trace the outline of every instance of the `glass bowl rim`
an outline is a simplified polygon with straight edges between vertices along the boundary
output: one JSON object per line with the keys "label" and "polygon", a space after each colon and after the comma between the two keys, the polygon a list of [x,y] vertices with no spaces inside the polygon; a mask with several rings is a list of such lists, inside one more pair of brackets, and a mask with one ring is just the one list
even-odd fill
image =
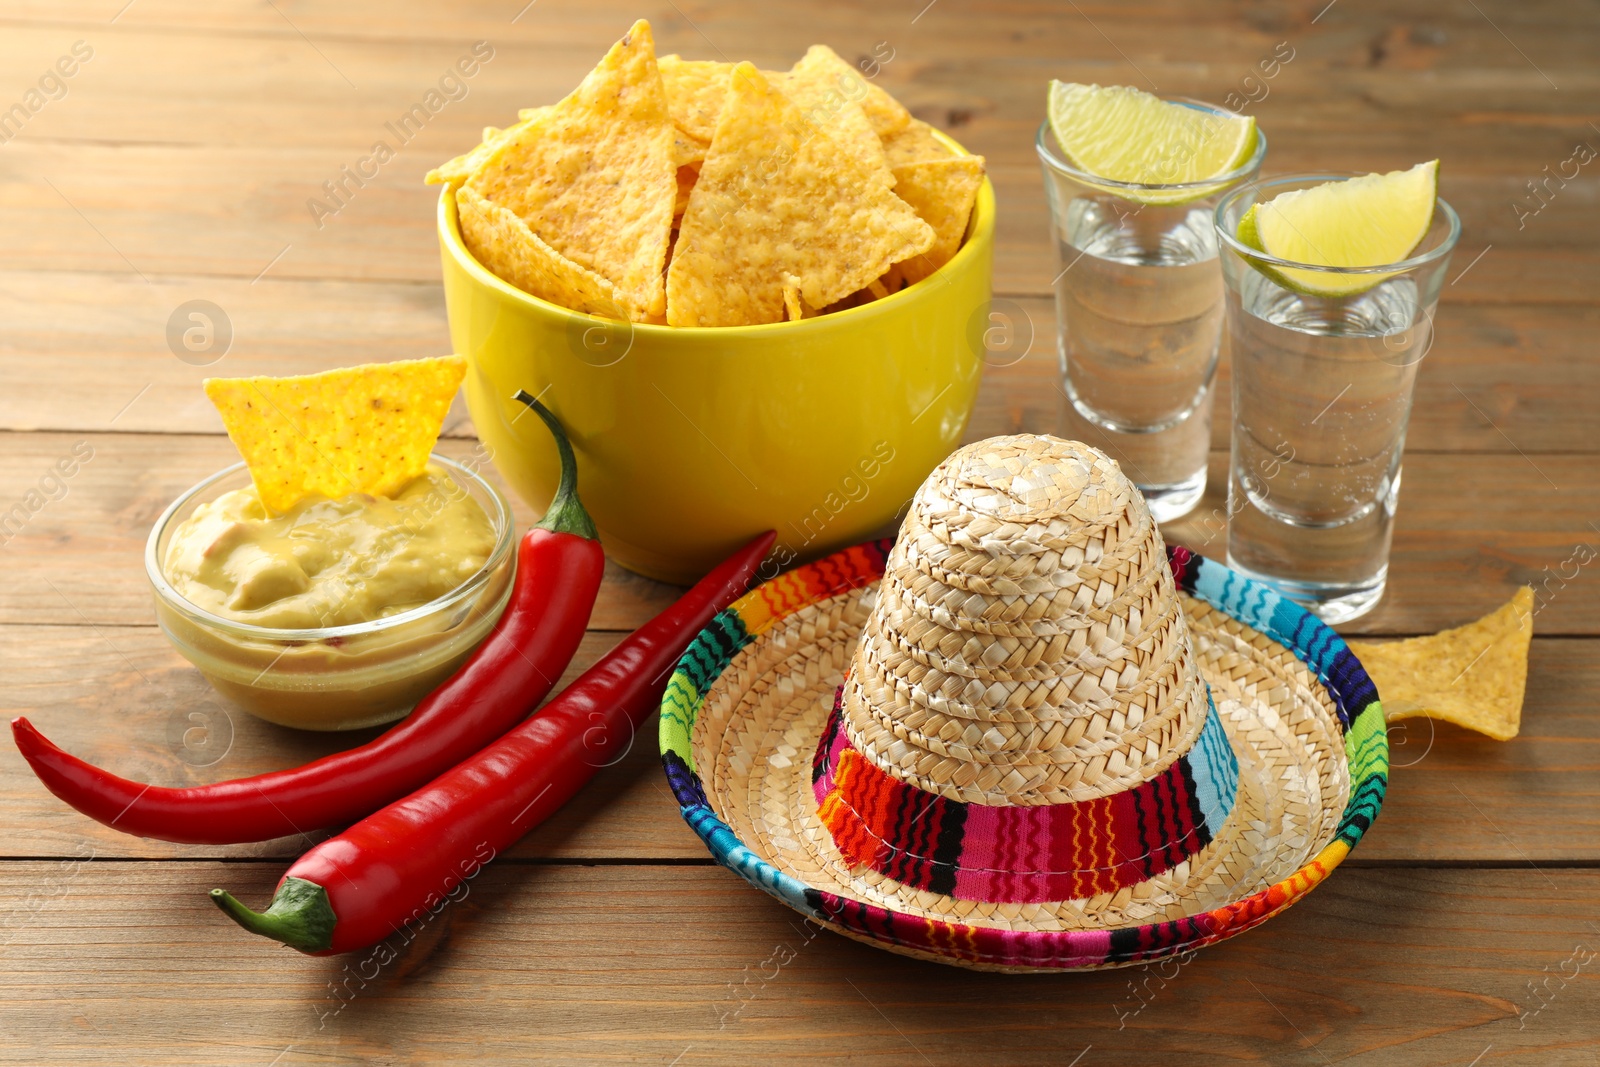
{"label": "glass bowl rim", "polygon": [[[1399,274],[1430,264],[1452,253],[1462,233],[1460,217],[1453,207],[1442,197],[1436,197],[1435,206],[1436,217],[1441,210],[1449,230],[1443,240],[1428,252],[1392,263],[1359,267],[1341,267],[1305,263],[1281,258],[1245,245],[1224,226],[1224,213],[1245,193],[1293,184],[1333,182],[1365,176],[1363,172],[1329,172],[1286,175],[1247,183],[1231,191],[1218,202],[1213,214],[1213,224],[1218,238],[1237,254],[1249,260],[1267,265],[1330,274],[1360,275],[1365,274]],[[1429,231],[1434,227],[1431,219]]]}
{"label": "glass bowl rim", "polygon": [[[1265,132],[1257,124],[1255,149],[1245,162],[1230,172],[1191,182],[1150,184],[1109,179],[1080,169],[1064,160],[1051,145],[1055,141],[1048,117],[1040,123],[1035,140],[1035,148],[1042,162],[1051,169],[1082,184],[1111,191],[1121,189],[1136,193],[1168,191],[1179,192],[1223,189],[1259,170],[1265,157],[1268,141]],[[1185,97],[1164,98],[1163,100],[1199,110],[1238,117],[1238,113],[1207,102]]]}
{"label": "glass bowl rim", "polygon": [[515,522],[510,504],[502,493],[478,472],[436,452],[428,458],[446,468],[453,476],[483,489],[495,505],[489,517],[497,532],[493,550],[480,568],[443,596],[401,613],[368,621],[329,627],[303,628],[276,628],[226,618],[207,611],[183,597],[167,579],[157,554],[163,533],[184,506],[225,479],[248,468],[243,460],[212,474],[178,496],[158,517],[146,541],[145,570],[158,599],[196,624],[241,639],[273,643],[325,641],[329,639],[380,634],[452,609],[471,596],[476,595],[511,553],[515,538]]}

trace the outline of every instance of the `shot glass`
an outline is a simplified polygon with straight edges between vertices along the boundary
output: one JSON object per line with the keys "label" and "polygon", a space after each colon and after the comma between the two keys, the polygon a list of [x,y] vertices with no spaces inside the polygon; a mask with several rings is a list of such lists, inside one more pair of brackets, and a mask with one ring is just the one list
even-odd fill
{"label": "shot glass", "polygon": [[[1223,288],[1211,215],[1219,197],[1258,174],[1267,140],[1258,129],[1254,155],[1235,171],[1202,182],[1151,184],[1112,181],[1082,171],[1063,153],[1046,122],[1040,126],[1036,142],[1051,210],[1059,272],[1054,283],[1060,374],[1067,401],[1065,436],[1083,439],[1109,453],[1142,491],[1157,522],[1179,517],[1199,502],[1206,484],[1214,380],[1223,318]],[[1199,145],[1174,145],[1152,172],[1181,168],[1184,154],[1198,151]],[[1234,112],[1194,101],[1176,101],[1224,119],[1235,119]]]}
{"label": "shot glass", "polygon": [[[1438,199],[1429,232],[1407,260],[1380,266],[1336,269],[1277,259],[1241,245],[1236,236],[1240,219],[1256,202],[1354,175],[1318,175],[1280,178],[1243,187],[1223,199],[1214,212],[1225,282],[1233,399],[1227,556],[1230,567],[1273,584],[1329,624],[1351,620],[1372,609],[1383,595],[1401,478],[1403,447],[1418,366],[1431,346],[1437,301],[1460,230],[1459,217],[1446,201]],[[1351,276],[1368,276],[1375,284],[1340,297],[1310,294],[1340,288]]]}

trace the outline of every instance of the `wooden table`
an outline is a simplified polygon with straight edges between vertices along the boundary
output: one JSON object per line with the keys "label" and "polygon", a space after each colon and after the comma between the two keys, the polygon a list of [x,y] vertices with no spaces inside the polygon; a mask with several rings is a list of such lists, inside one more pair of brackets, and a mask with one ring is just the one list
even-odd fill
{"label": "wooden table", "polygon": [[[987,156],[1001,205],[995,290],[1032,342],[1019,361],[989,369],[970,436],[1053,428],[1060,417],[1049,292],[1055,269],[1032,139],[1049,78],[1135,84],[1210,100],[1268,94],[1251,108],[1272,138],[1268,172],[1398,168],[1435,156],[1466,227],[1439,310],[1437,346],[1421,368],[1388,598],[1351,630],[1380,636],[1425,633],[1477,617],[1529,582],[1540,594],[1522,736],[1504,745],[1423,721],[1396,730],[1391,796],[1376,827],[1337,876],[1282,918],[1177,967],[1034,979],[976,974],[909,961],[804,928],[796,916],[711,863],[669,799],[650,737],[499,863],[392,965],[365,974],[245,935],[218,916],[204,892],[220,883],[259,903],[304,840],[212,849],[130,839],[88,821],[47,795],[8,744],[0,755],[0,1060],[7,1063],[390,1064],[474,1062],[1082,1064],[1201,1062],[1482,1064],[1600,1063],[1600,716],[1600,616],[1592,545],[1599,544],[1596,163],[1574,170],[1574,145],[1600,145],[1595,5],[1501,0],[1183,4],[939,0],[769,5],[482,0],[454,5],[354,1],[12,0],[0,15],[0,109],[39,103],[0,148],[1,513],[22,503],[26,520],[6,529],[0,602],[5,701],[74,752],[159,784],[201,782],[295,764],[350,740],[292,734],[228,709],[156,631],[141,561],[150,523],[174,495],[235,457],[197,383],[207,374],[296,373],[360,361],[438,354],[448,346],[426,169],[475,141],[478,128],[564,94],[637,14],[652,18],[661,51],[785,67],[813,40],[853,57],[893,49],[880,78],[916,112]],[[314,220],[307,203],[351,166],[480,39],[494,57],[336,212]],[[674,590],[612,569],[575,671],[670,599]],[[225,357],[198,356],[168,345],[169,320],[189,300],[213,301],[232,326]],[[1217,490],[1168,536],[1219,553]],[[1224,480],[1227,416],[1219,410],[1211,481]],[[75,449],[93,455],[61,484],[46,472]],[[1268,81],[1255,66],[1283,43],[1294,56]],[[26,96],[76,46],[73,75]],[[465,417],[452,419],[446,453],[471,448]]]}

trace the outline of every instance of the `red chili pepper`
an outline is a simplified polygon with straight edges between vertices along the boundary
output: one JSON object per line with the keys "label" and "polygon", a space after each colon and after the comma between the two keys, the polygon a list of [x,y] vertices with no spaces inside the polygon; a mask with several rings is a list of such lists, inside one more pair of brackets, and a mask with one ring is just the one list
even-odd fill
{"label": "red chili pepper", "polygon": [[309,955],[330,955],[370,947],[404,930],[407,923],[425,922],[468,878],[562,805],[601,768],[625,752],[637,728],[658,705],[671,670],[700,628],[744,590],[776,538],[770,530],[728,558],[672,606],[631,635],[527,722],[411,795],[394,803],[306,853],[285,874],[267,911],[256,914],[220,888],[210,894],[219,907],[245,929],[280,941]]}
{"label": "red chili pepper", "polygon": [[518,392],[554,433],[561,460],[561,480],[546,515],[520,542],[513,592],[498,624],[465,664],[397,725],[368,744],[288,770],[190,788],[161,788],[123,779],[62,751],[21,716],[11,721],[16,745],[47,789],[77,810],[111,827],[140,836],[188,843],[219,844],[263,840],[352,822],[409,793],[476,752],[523,720],[551,690],[578,648],[602,579],[605,558],[592,522],[576,496],[576,465],[571,446],[555,417],[532,397]]}

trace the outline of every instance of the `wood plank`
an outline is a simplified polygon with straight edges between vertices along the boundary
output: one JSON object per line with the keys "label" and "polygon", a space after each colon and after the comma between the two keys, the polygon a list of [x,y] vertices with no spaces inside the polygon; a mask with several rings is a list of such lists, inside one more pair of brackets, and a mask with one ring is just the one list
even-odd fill
{"label": "wood plank", "polygon": [[237,930],[215,911],[204,891],[221,883],[255,904],[266,899],[278,868],[269,864],[75,862],[0,865],[4,898],[16,902],[0,984],[0,1060],[33,1064],[271,1064],[612,1062],[673,1063],[1068,1064],[1146,1065],[1158,1061],[1453,1065],[1509,1063],[1590,1064],[1599,1050],[1600,985],[1590,974],[1597,936],[1586,918],[1600,885],[1598,871],[1342,871],[1285,915],[1179,965],[1030,979],[914,962],[823,932],[722,869],[491,866],[389,964],[382,955],[313,960]]}
{"label": "wood plank", "polygon": [[[441,290],[427,283],[155,278],[148,284],[124,275],[47,272],[0,272],[0,311],[8,325],[0,350],[11,373],[0,397],[0,427],[19,430],[221,433],[220,420],[198,386],[206,376],[307,373],[362,361],[423,357],[450,350]],[[1600,309],[1592,305],[1475,305],[1451,298],[1437,312],[1437,338],[1420,371],[1408,440],[1411,450],[1513,452],[1594,451],[1590,398],[1600,389],[1600,363],[1580,356],[1600,324]],[[1051,298],[1001,296],[991,306],[991,322],[1005,325],[1012,340],[990,356],[972,425],[974,435],[1057,428],[1065,401],[1057,385],[1056,316]],[[176,356],[167,339],[167,323],[182,303],[201,297],[222,307],[233,336],[226,353]],[[1229,447],[1229,359],[1219,369],[1213,448]],[[460,402],[447,423],[447,435],[472,435]]]}
{"label": "wood plank", "polygon": [[[236,451],[224,436],[82,435],[15,435],[6,438],[6,463],[0,470],[0,515],[19,503],[28,511],[27,492],[39,490],[39,480],[83,441],[94,453],[66,483],[65,495],[40,501],[18,533],[13,519],[5,549],[11,580],[0,593],[0,622],[21,619],[70,625],[115,623],[154,624],[154,615],[143,559],[146,538],[162,510],[188,487],[239,459]],[[597,629],[631,630],[674,600],[673,588],[610,565],[589,625]],[[462,461],[474,455],[477,441],[452,439],[440,442],[440,452]],[[509,491],[518,530],[526,530],[539,516]],[[490,464],[482,464],[482,472],[505,492],[505,486]]]}
{"label": "wood plank", "polygon": [[[1470,10],[1432,0],[1406,0],[1388,5],[1382,14],[1362,7],[1324,12],[1312,4],[1265,9],[1247,0],[1220,0],[1201,13],[1181,0],[1135,0],[1114,4],[1103,0],[1078,6],[1102,28],[1125,28],[1139,37],[1123,46],[1143,53],[1192,60],[1191,39],[1165,30],[1195,30],[1208,34],[1204,43],[1221,49],[1239,41],[1234,28],[1261,35],[1299,31],[1350,48],[1351,66],[1414,68],[1424,57],[1435,64],[1509,70],[1526,64],[1503,44],[1497,49],[1476,35],[1486,29],[1481,18]],[[329,39],[368,41],[428,41],[452,34],[470,36],[507,28],[505,9],[489,0],[467,0],[444,11],[425,7],[397,9],[378,0],[356,0],[348,4],[300,2],[291,11],[298,27]],[[193,10],[180,0],[141,0],[137,12],[116,21],[124,30],[209,32],[290,37],[294,31],[282,19],[252,4],[224,1]],[[1570,45],[1571,11],[1558,0],[1530,0],[1519,5],[1490,6],[1498,24],[1512,31],[1545,62],[1569,69],[1581,67],[1583,53]],[[562,33],[575,42],[604,41],[619,15],[609,6],[550,3],[516,21],[512,32]],[[102,25],[120,9],[115,0],[99,0],[67,8],[42,0],[18,0],[7,7],[4,24],[19,27],[86,27]],[[1010,37],[1021,43],[1070,40],[1073,23],[1041,17],[1057,11],[1042,0],[1001,0],[988,9],[1018,23]],[[819,0],[810,19],[785,24],[814,30],[817,25],[865,26],[903,22],[900,9],[866,9],[843,0]],[[955,39],[968,26],[994,28],[979,12],[955,7],[932,21],[918,20],[917,40]],[[685,4],[696,25],[743,33],[761,21],[715,4]],[[1351,39],[1364,28],[1392,25],[1441,30],[1443,41],[1431,34],[1394,42],[1377,54]],[[649,12],[658,37],[689,28],[683,12]]]}
{"label": "wood plank", "polygon": [[[291,767],[369,740],[382,729],[328,735],[289,729],[258,720],[215,692],[154,627],[0,627],[0,645],[9,668],[5,717],[24,714],[50,738],[77,755],[136,780],[181,787]],[[539,858],[600,859],[708,859],[698,840],[683,823],[662,776],[653,719],[615,766],[604,770],[581,796],[518,846],[517,855]],[[14,817],[0,824],[0,856],[70,855],[87,844],[103,857],[159,857],[210,856],[291,858],[311,843],[305,836],[223,848],[182,845],[132,838],[83,817],[44,791],[9,741],[0,743],[0,806],[15,798]],[[557,692],[621,639],[621,633],[590,632],[557,688]]]}
{"label": "wood plank", "polygon": [[[1216,98],[1251,88],[1242,82],[1281,40],[1294,50],[1254,110],[1287,118],[1312,106],[1316,124],[1341,133],[1361,124],[1363,114],[1390,110],[1387,126],[1426,125],[1427,112],[1491,107],[1515,117],[1507,126],[1586,122],[1581,100],[1553,91],[1546,75],[1578,94],[1595,83],[1581,39],[1568,31],[1560,4],[1548,2],[1489,20],[1468,8],[1416,3],[1410,12],[1356,8],[1330,12],[1314,26],[1310,4],[1278,12],[1238,3],[1197,10],[1180,4],[1083,5],[1070,14],[1042,1],[939,10],[912,25],[898,6],[865,8],[836,1],[803,9],[756,13],[708,3],[649,12],[660,51],[707,58],[749,59],[767,67],[785,65],[817,35],[854,60],[884,40],[884,84],[913,107],[977,100],[986,112],[1023,93],[1042,96],[1041,68],[1069,80],[1120,78],[1162,92]],[[631,14],[606,6],[547,0],[510,23],[503,5],[482,1],[435,11],[372,4],[297,3],[288,15],[241,2],[210,5],[202,12],[169,0],[141,4],[111,26],[78,4],[79,22],[54,7],[30,16],[26,4],[7,6],[6,66],[19,89],[32,80],[24,71],[50,63],[70,32],[92,29],[97,61],[72,91],[102,99],[132,137],[164,126],[178,142],[202,136],[160,81],[139,78],[145,72],[216,83],[216,101],[235,111],[253,110],[257,100],[235,86],[297,78],[274,106],[284,117],[335,92],[342,111],[313,127],[234,124],[208,141],[255,135],[334,140],[365,104],[430,83],[462,47],[480,39],[542,60],[516,68],[514,81],[486,77],[493,86],[533,85],[550,101],[567,92],[627,25]],[[49,123],[53,136],[83,136],[90,119],[62,114]],[[254,49],[269,59],[257,70],[232,70],[234,55]],[[1398,99],[1381,102],[1358,90],[1391,85]],[[198,41],[181,68],[161,62]],[[1508,45],[1496,25],[1513,30],[1522,51]],[[158,111],[136,106],[154,97]]]}
{"label": "wood plank", "polygon": [[[432,357],[451,350],[441,288],[437,284],[312,282],[275,279],[155,277],[148,283],[126,274],[39,272],[0,272],[0,313],[8,324],[0,349],[8,369],[4,394],[0,399],[0,425],[9,429],[183,433],[221,433],[223,424],[199,386],[205,377],[308,373],[367,361]],[[210,301],[223,311],[203,313],[214,320],[208,350],[193,353],[182,343],[182,331],[195,325],[179,307],[197,298]],[[446,422],[447,432],[458,433],[466,411],[461,402]],[[168,322],[176,316],[179,340],[175,349],[168,341]]]}
{"label": "wood plank", "polygon": [[[140,281],[195,284],[194,277],[363,280],[435,282],[440,274],[434,216],[438,190],[421,184],[425,171],[475,140],[485,119],[474,116],[452,132],[428,130],[352,196],[336,216],[319,218],[307,206],[341,167],[366,155],[381,121],[347,149],[81,144],[19,138],[6,146],[11,175],[0,187],[0,222],[13,234],[6,261],[9,268],[59,272],[120,272]],[[1535,165],[1509,175],[1474,176],[1464,167],[1446,171],[1442,192],[1463,215],[1465,232],[1453,279],[1488,245],[1494,246],[1452,290],[1452,299],[1490,302],[1587,302],[1600,276],[1592,251],[1600,180],[1580,176],[1520,231],[1512,203],[1529,197],[1524,184],[1541,173]],[[994,283],[997,293],[1043,295],[1058,272],[1038,164],[1031,149],[1034,118],[1002,129],[960,127],[953,132],[988,157],[1000,207]],[[1387,170],[1407,165],[1418,155],[1452,156],[1434,145],[1416,146],[1414,134],[1385,154],[1357,152],[1370,138],[1352,131],[1349,151],[1323,145],[1306,155],[1274,151],[1270,174],[1334,168]],[[1522,158],[1560,163],[1572,148],[1529,149]],[[501,125],[513,108],[487,117]],[[172,185],[173,172],[186,175],[183,186]]]}
{"label": "wood plank", "polygon": [[[1469,454],[1408,454],[1392,546],[1389,584],[1384,598],[1370,614],[1338,629],[1346,633],[1415,635],[1460,625],[1502,605],[1525,583],[1538,589],[1537,632],[1552,636],[1596,633],[1600,620],[1583,590],[1592,570],[1581,562],[1600,549],[1600,536],[1591,516],[1597,489],[1590,487],[1587,458],[1576,456],[1492,456]],[[1219,558],[1225,556],[1228,507],[1226,500],[1227,456],[1212,452],[1206,496],[1190,514],[1163,527],[1165,538]]]}
{"label": "wood plank", "polygon": [[[1347,867],[1286,916],[1180,966],[1031,981],[909,962],[823,933],[711,863],[663,787],[652,728],[567,809],[474,881],[470,894],[369,979],[350,960],[310,960],[236,931],[202,896],[219,883],[260,904],[303,839],[211,850],[138,841],[97,826],[45,794],[9,744],[0,752],[0,1063],[630,1062],[1125,1063],[1589,1064],[1600,1061],[1593,902],[1599,890],[1600,620],[1573,547],[1596,542],[1591,346],[1600,276],[1600,174],[1591,166],[1528,219],[1529,183],[1596,138],[1592,33],[1566,0],[1260,5],[1253,0],[1050,3],[739,5],[699,0],[635,9],[565,0],[466,0],[448,5],[160,0],[18,1],[0,15],[0,112],[78,38],[93,42],[97,57],[0,152],[1,429],[0,442],[0,515],[81,440],[96,456],[6,544],[0,623],[7,701],[73,750],[134,775],[179,785],[287,766],[371,735],[324,737],[273,728],[223,705],[154,628],[140,563],[147,527],[172,496],[234,457],[195,385],[205,374],[280,373],[440,352],[447,346],[426,170],[523,105],[559,98],[637,13],[651,17],[662,50],[786,65],[807,41],[826,40],[851,60],[883,41],[896,50],[881,83],[988,159],[1001,203],[995,290],[1039,330],[1028,357],[989,373],[971,433],[1053,429],[1060,418],[1049,291],[1056,266],[1032,141],[1048,78],[1153,84],[1164,94],[1222,100],[1280,40],[1297,50],[1255,112],[1271,140],[1270,174],[1335,166],[1384,170],[1436,155],[1444,159],[1444,192],[1466,220],[1434,352],[1422,369],[1389,598],[1354,630],[1382,635],[1428,631],[1478,616],[1530,581],[1540,592],[1523,735],[1504,745],[1417,720],[1391,730],[1395,766],[1383,815]],[[493,42],[497,57],[336,216],[316,227],[305,201],[356,159],[478,38]],[[570,677],[674,594],[613,568]],[[237,330],[227,358],[205,368],[175,359],[164,336],[174,307],[196,297],[222,304]],[[1220,554],[1226,455],[1214,452],[1207,500],[1167,535]],[[224,755],[183,740],[191,711],[208,715]],[[472,426],[457,409],[444,451],[467,454]]]}
{"label": "wood plank", "polygon": [[[1365,633],[1428,633],[1475,617],[1509,597],[1517,584],[1545,584],[1578,545],[1596,541],[1591,505],[1600,491],[1600,473],[1588,455],[1444,454],[1415,452],[1410,455],[1394,541],[1392,592],[1378,610],[1352,628]],[[0,472],[0,514],[25,498],[50,466],[82,440],[94,448],[94,456],[68,483],[65,497],[44,503],[5,546],[9,580],[0,587],[0,622],[68,625],[149,624],[154,620],[143,565],[144,540],[160,511],[183,490],[236,458],[226,438],[215,436],[15,434],[6,438],[8,462]],[[671,588],[613,568],[590,624],[601,629],[632,629],[671,601]],[[1210,491],[1194,513],[1169,527],[1169,537],[1218,556],[1224,546],[1226,455],[1212,453]],[[1600,619],[1589,598],[1575,592],[1551,598],[1537,620],[1540,634],[1600,634]],[[465,456],[476,442],[451,440],[441,445],[446,454]],[[1005,432],[1010,424],[974,427],[974,435]],[[524,528],[534,516],[518,502],[518,524]],[[1031,419],[1020,424],[1034,431],[1051,428]]]}
{"label": "wood plank", "polygon": [[[1450,302],[1436,312],[1436,341],[1420,366],[1407,437],[1409,455],[1427,451],[1527,453],[1592,450],[1593,415],[1584,399],[1600,389],[1600,362],[1578,355],[1600,322],[1600,307],[1496,307]],[[1067,400],[1059,382],[1056,314],[1052,299],[997,297],[990,307],[991,322],[1007,331],[1005,343],[990,354],[972,423],[972,434],[979,437],[1001,433],[1058,432],[1080,437],[1081,423],[1066,421]],[[1212,429],[1212,449],[1227,451],[1231,432],[1231,360],[1224,354],[1219,366]]]}
{"label": "wood plank", "polygon": [[[1209,5],[1202,11],[1178,3],[1086,4],[1069,14],[1038,0],[976,8],[949,7],[911,23],[897,5],[869,9],[833,0],[798,10],[742,13],[730,5],[698,4],[649,12],[661,51],[774,65],[792,60],[798,42],[823,34],[851,59],[885,39],[895,50],[880,76],[889,88],[915,106],[938,91],[982,99],[1007,96],[1002,82],[976,80],[967,71],[976,66],[1021,83],[1047,64],[1065,77],[1115,76],[1166,92],[1222,95],[1239,84],[1280,39],[1295,51],[1258,109],[1298,94],[1325,107],[1320,124],[1339,129],[1358,124],[1359,109],[1384,106],[1361,93],[1320,93],[1310,72],[1331,72],[1346,82],[1392,83],[1399,96],[1390,124],[1420,121],[1417,104],[1463,108],[1485,100],[1535,126],[1537,115],[1585,122],[1581,102],[1557,95],[1543,75],[1579,91],[1594,84],[1587,54],[1559,3],[1520,5],[1490,21],[1477,11],[1434,2],[1323,13],[1306,4],[1276,11],[1242,3]],[[631,17],[611,7],[552,0],[508,20],[503,5],[483,0],[434,11],[374,4],[297,3],[289,16],[246,3],[216,4],[197,12],[179,0],[143,3],[111,27],[82,4],[74,15],[34,0],[7,7],[12,52],[26,60],[57,47],[63,31],[92,28],[103,55],[150,55],[149,67],[166,74],[271,78],[276,72],[231,72],[222,47],[276,49],[273,67],[292,67],[305,83],[281,102],[285,112],[319,91],[336,88],[349,106],[403,85],[389,80],[414,75],[408,64],[390,58],[442,55],[477,39],[537,53],[551,62],[518,74],[555,98],[571,87]],[[155,86],[126,70],[100,73],[104,94],[159,95]],[[183,70],[161,67],[153,50],[200,38],[209,46]],[[142,113],[125,102],[130,130],[172,120],[172,112]],[[334,136],[339,118],[296,132],[302,139]],[[1496,26],[1508,28],[1521,44],[1510,48]],[[78,128],[65,118],[56,121],[69,134]],[[254,99],[218,97],[248,107]],[[116,0],[100,0],[114,14]]]}
{"label": "wood plank", "polygon": [[1444,860],[1543,863],[1542,856],[1600,856],[1600,731],[1593,713],[1593,694],[1600,689],[1600,644],[1592,640],[1539,639],[1531,650],[1522,735],[1506,743],[1497,742],[1448,724],[1425,719],[1407,720],[1390,725],[1391,786],[1378,822],[1352,858],[1364,863]]}
{"label": "wood plank", "polygon": [[[297,6],[293,23],[266,9],[223,8],[205,29],[144,8],[95,33],[97,57],[7,145],[8,180],[0,189],[0,219],[11,233],[13,266],[252,278],[287,246],[273,276],[432,280],[436,275],[430,191],[419,184],[426,168],[472,142],[484,123],[504,124],[520,105],[555,100],[568,91],[625,21],[608,10],[553,4],[510,26],[499,9],[481,4],[445,28],[434,16],[373,18],[327,5]],[[1598,281],[1592,247],[1600,180],[1585,174],[1559,188],[1551,205],[1522,226],[1512,202],[1534,203],[1525,184],[1570,157],[1575,142],[1591,136],[1582,102],[1595,78],[1580,48],[1553,26],[1555,12],[1516,21],[1541,63],[1536,70],[1477,13],[1422,8],[1404,25],[1385,15],[1336,12],[1320,27],[1240,10],[1227,20],[1153,7],[1160,15],[1090,9],[1087,22],[1031,5],[1011,5],[1023,30],[1001,31],[988,14],[951,8],[908,30],[899,12],[831,9],[826,33],[843,52],[867,54],[880,39],[897,49],[881,78],[921,115],[947,127],[989,157],[1005,213],[996,283],[1001,292],[1043,293],[1055,274],[1033,141],[1048,78],[1155,80],[1164,91],[1223,100],[1282,39],[1297,49],[1255,111],[1271,139],[1271,173],[1344,166],[1387,170],[1435,154],[1446,160],[1444,190],[1468,220],[1464,255],[1496,246],[1461,284],[1466,299],[1584,300]],[[788,11],[752,18],[709,7],[690,18],[672,10],[657,20],[662,48],[709,55],[717,51],[782,66],[818,24],[810,12]],[[445,106],[404,146],[385,131],[478,36],[494,42],[497,56],[471,80],[465,98]],[[316,226],[305,202],[384,137],[400,151],[337,217]],[[22,24],[0,44],[6,70],[43,70],[71,41],[63,26]],[[1577,92],[1552,92],[1539,69]],[[18,75],[12,89],[24,93],[31,75]]]}
{"label": "wood plank", "polygon": [[[1592,695],[1600,686],[1600,643],[1595,640],[1535,639],[1521,736],[1504,744],[1424,719],[1391,728],[1394,771],[1385,810],[1351,862],[1457,861],[1543,864],[1600,860],[1600,724],[1592,711]],[[179,787],[285,768],[363,741],[377,732],[318,736],[257,721],[222,698],[150,627],[0,626],[0,658],[8,663],[6,717],[22,713],[65,749],[135,779]],[[653,719],[620,763],[604,771],[577,799],[513,850],[518,857],[545,859],[705,860],[706,851],[683,823],[662,778]],[[0,808],[11,814],[0,826],[0,856],[64,856],[88,846],[104,857],[293,857],[308,845],[299,838],[226,848],[175,845],[131,838],[79,815],[45,792],[9,743],[0,741]],[[613,644],[618,634],[590,634],[568,674],[570,678]]]}

